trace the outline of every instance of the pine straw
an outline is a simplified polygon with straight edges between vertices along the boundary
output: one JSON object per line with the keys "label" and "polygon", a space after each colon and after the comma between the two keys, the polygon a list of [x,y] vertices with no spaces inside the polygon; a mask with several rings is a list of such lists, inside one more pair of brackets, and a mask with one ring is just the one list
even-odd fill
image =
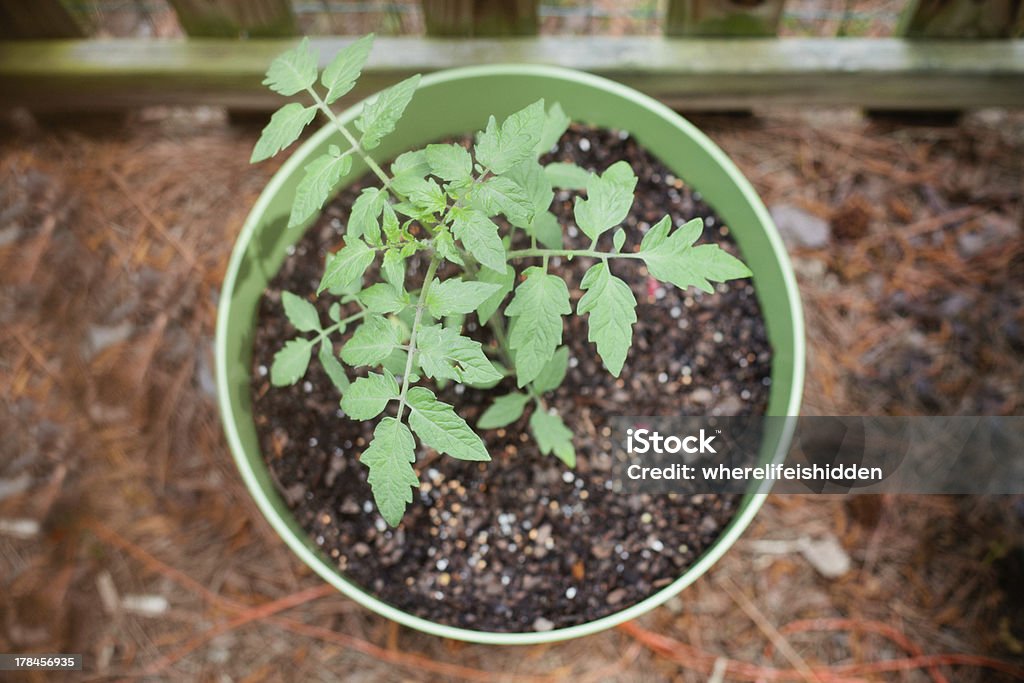
{"label": "pine straw", "polygon": [[[247,166],[256,130],[231,128],[219,113],[154,111],[102,133],[30,131],[13,135],[0,152],[0,378],[0,480],[13,488],[0,503],[0,519],[43,522],[40,537],[0,536],[0,652],[82,652],[88,679],[131,677],[210,680],[225,672],[237,680],[562,680],[793,680],[992,681],[1012,678],[997,662],[1022,655],[1021,630],[993,567],[1022,537],[1018,500],[939,497],[772,497],[742,542],[705,577],[665,607],[621,629],[561,645],[498,649],[444,641],[401,629],[328,590],[276,538],[250,501],[226,451],[212,394],[212,342],[217,294],[231,244],[273,165]],[[958,238],[1023,222],[1024,117],[989,113],[952,128],[883,128],[847,114],[772,114],[755,119],[705,117],[699,122],[732,155],[769,203],[787,202],[833,222],[840,233],[825,250],[795,250],[812,346],[805,410],[817,414],[954,413],[1021,414],[1024,373],[1020,343],[1024,250],[1020,237],[995,239],[968,258],[958,248]],[[838,580],[823,580],[798,554],[766,555],[749,541],[817,536],[834,533],[853,558],[853,571]],[[163,595],[170,608],[158,618],[120,608],[117,595]]]}

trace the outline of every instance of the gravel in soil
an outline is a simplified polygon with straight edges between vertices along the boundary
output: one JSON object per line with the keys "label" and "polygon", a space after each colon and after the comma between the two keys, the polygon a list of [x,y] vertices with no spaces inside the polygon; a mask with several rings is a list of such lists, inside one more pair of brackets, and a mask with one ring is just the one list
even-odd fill
{"label": "gravel in soil", "polygon": [[[275,352],[297,333],[284,318],[279,295],[285,290],[313,298],[326,253],[341,246],[344,218],[367,179],[344,190],[293,249],[261,301],[254,347],[252,391],[255,419],[262,449],[278,489],[309,536],[344,576],[393,606],[438,623],[486,631],[522,632],[566,627],[600,618],[641,601],[679,577],[712,544],[735,513],[738,496],[621,494],[612,491],[608,419],[615,415],[749,415],[766,411],[772,360],[761,313],[749,279],[720,284],[712,295],[662,285],[649,277],[641,263],[631,260],[613,262],[613,271],[629,283],[639,303],[633,345],[619,379],[606,372],[587,336],[585,319],[567,316],[564,338],[570,350],[570,366],[564,383],[548,400],[575,434],[578,466],[571,471],[553,457],[540,454],[525,428],[529,413],[508,428],[481,432],[493,459],[490,463],[461,462],[419,447],[416,466],[422,484],[399,527],[391,530],[375,511],[364,468],[357,460],[372,434],[373,423],[355,423],[340,413],[338,393],[314,360],[306,377],[290,388],[270,387],[268,370]],[[573,127],[548,157],[600,171],[621,158],[630,162],[639,177],[634,208],[626,220],[626,250],[636,250],[644,232],[667,212],[677,225],[699,215],[706,222],[702,240],[739,252],[713,208],[624,131]],[[514,387],[510,381],[486,392],[451,384],[437,394],[472,425],[494,397]],[[567,228],[567,246],[587,246],[572,222],[572,192],[557,192],[552,209]],[[591,259],[555,260],[551,267],[566,277],[575,308],[581,278]],[[467,323],[466,333],[488,342],[487,332]],[[324,317],[331,302],[325,297],[316,303]]]}

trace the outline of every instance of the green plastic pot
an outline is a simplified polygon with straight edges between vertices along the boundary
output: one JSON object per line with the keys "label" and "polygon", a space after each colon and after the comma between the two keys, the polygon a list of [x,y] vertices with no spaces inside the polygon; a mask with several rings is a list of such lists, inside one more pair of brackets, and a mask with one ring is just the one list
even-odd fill
{"label": "green plastic pot", "polygon": [[[765,208],[748,181],[718,147],[687,121],[654,99],[612,81],[579,72],[544,66],[500,65],[447,70],[424,78],[397,129],[375,151],[375,158],[385,160],[443,137],[481,129],[490,114],[502,117],[540,98],[559,103],[574,120],[628,131],[678,175],[700,192],[730,227],[750,268],[774,353],[768,415],[797,416],[802,392],[805,350],[802,314],[797,287],[784,247]],[[275,531],[307,565],[348,597],[375,612],[410,627],[439,636],[487,644],[525,644],[557,641],[591,634],[639,616],[668,600],[704,574],[730,547],[748,525],[763,502],[767,489],[746,495],[738,511],[715,543],[678,579],[640,603],[589,623],[547,632],[499,633],[464,629],[434,623],[389,606],[344,577],[312,543],[274,487],[260,451],[250,401],[250,371],[257,304],[267,284],[283,262],[287,247],[300,239],[302,229],[286,229],[291,202],[305,165],[334,142],[338,134],[327,125],[300,147],[272,178],[250,213],[235,246],[223,286],[219,308],[216,343],[217,379],[220,410],[231,450],[248,489]],[[789,448],[791,421],[781,421],[764,439],[761,458],[778,458]],[[342,122],[351,124],[359,110],[359,104],[340,115]],[[349,179],[360,177],[366,170],[357,159]]]}

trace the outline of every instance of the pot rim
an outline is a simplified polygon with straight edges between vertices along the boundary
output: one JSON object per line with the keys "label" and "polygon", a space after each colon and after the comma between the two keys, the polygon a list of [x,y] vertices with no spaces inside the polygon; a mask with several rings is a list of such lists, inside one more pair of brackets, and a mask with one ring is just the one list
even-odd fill
{"label": "pot rim", "polygon": [[[255,475],[246,455],[233,417],[226,363],[228,318],[239,270],[248,246],[260,223],[260,219],[286,177],[301,171],[307,155],[336,133],[331,124],[326,124],[295,150],[269,181],[252,208],[235,243],[219,297],[215,346],[218,404],[232,456],[252,497],[270,525],[300,559],[340,592],[371,611],[416,630],[442,637],[483,644],[522,645],[555,642],[593,634],[639,617],[672,598],[699,578],[731,548],[761,507],[771,487],[767,481],[754,493],[748,493],[740,511],[729,521],[723,533],[678,579],[634,605],[592,621],[549,631],[525,632],[490,632],[445,625],[419,617],[389,605],[341,575],[289,528]],[[804,382],[805,358],[804,323],[798,289],[785,247],[767,211],[752,185],[720,148],[702,132],[660,101],[612,80],[563,67],[526,64],[497,64],[462,67],[439,71],[423,77],[417,89],[469,77],[492,76],[537,76],[569,80],[630,100],[651,111],[700,144],[728,174],[745,201],[749,203],[766,231],[772,252],[781,269],[792,319],[793,386],[786,407],[786,416],[798,416]],[[791,440],[794,420],[786,420],[775,456],[784,455]],[[361,100],[338,115],[342,123],[351,123],[360,111]]]}

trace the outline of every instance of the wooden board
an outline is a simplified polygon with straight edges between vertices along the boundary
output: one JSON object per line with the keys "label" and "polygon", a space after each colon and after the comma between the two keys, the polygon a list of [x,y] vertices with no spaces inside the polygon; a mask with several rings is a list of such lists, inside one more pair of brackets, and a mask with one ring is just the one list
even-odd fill
{"label": "wooden board", "polygon": [[[348,100],[361,97],[410,74],[466,65],[514,62],[568,66],[608,76],[686,110],[754,108],[767,105],[845,105],[886,109],[966,109],[989,106],[1024,107],[1024,41],[909,41],[901,39],[730,39],[602,38],[561,36],[503,40],[379,38],[359,88]],[[14,42],[0,44],[0,107],[26,105],[39,110],[67,110],[160,104],[206,104],[257,109],[276,107],[282,101],[259,84],[271,59],[294,42],[287,40],[190,40],[184,41],[110,40]],[[313,39],[324,63],[348,40]]]}
{"label": "wooden board", "polygon": [[668,0],[664,30],[668,36],[725,36],[734,37],[775,36],[786,0]]}
{"label": "wooden board", "polygon": [[1006,38],[1020,36],[1024,28],[1024,2],[1020,0],[910,0],[904,11],[898,33],[913,38]]}
{"label": "wooden board", "polygon": [[535,35],[538,30],[538,0],[420,0],[427,34],[435,37],[506,36],[516,36]]}
{"label": "wooden board", "polygon": [[85,37],[86,31],[80,17],[72,13],[63,0],[0,0],[0,40],[20,40]]}
{"label": "wooden board", "polygon": [[170,0],[183,30],[191,37],[283,37],[296,35],[296,25],[290,0]]}

